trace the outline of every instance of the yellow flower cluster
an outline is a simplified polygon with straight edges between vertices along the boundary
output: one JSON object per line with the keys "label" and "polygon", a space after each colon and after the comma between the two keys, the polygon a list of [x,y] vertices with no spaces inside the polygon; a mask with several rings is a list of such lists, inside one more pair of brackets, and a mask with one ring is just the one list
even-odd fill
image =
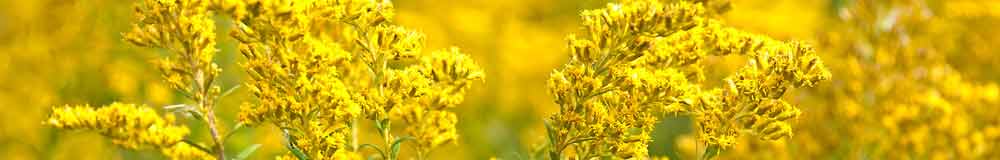
{"label": "yellow flower cluster", "polygon": [[162,148],[162,153],[173,159],[215,159],[205,152],[192,147],[181,140],[190,132],[187,127],[174,124],[176,120],[172,114],[162,117],[155,111],[145,106],[131,104],[114,103],[103,107],[96,108],[85,105],[81,106],[67,106],[54,108],[52,114],[44,124],[61,129],[95,131],[111,139],[113,143],[129,149]]}
{"label": "yellow flower cluster", "polygon": [[[293,1],[251,1],[247,2],[224,2],[215,4],[221,8],[231,8],[239,6],[230,11],[233,15],[237,28],[230,34],[240,42],[240,51],[248,60],[241,65],[246,68],[250,78],[246,84],[254,96],[260,101],[256,104],[246,103],[242,106],[240,117],[242,122],[253,125],[269,122],[283,128],[294,129],[290,133],[295,140],[295,145],[305,152],[307,156],[317,158],[329,158],[340,150],[349,149],[350,121],[361,114],[361,108],[341,78],[344,74],[340,72],[341,66],[349,62],[353,55],[342,48],[333,37],[312,31],[323,27],[330,15],[317,15],[336,12],[333,6],[342,4],[324,4],[320,2]],[[253,7],[257,10],[245,10]]]}
{"label": "yellow flower cluster", "polygon": [[800,111],[780,99],[786,91],[794,87],[806,87],[813,86],[818,82],[829,78],[830,74],[811,48],[800,43],[785,43],[767,38],[729,29],[721,29],[724,34],[709,41],[719,45],[715,50],[722,54],[739,53],[750,57],[749,65],[739,70],[735,75],[725,79],[726,84],[725,89],[716,89],[701,95],[701,99],[693,104],[700,104],[701,108],[697,110],[708,111],[701,114],[696,110],[695,116],[699,121],[702,131],[701,139],[713,145],[718,145],[724,148],[730,147],[735,141],[736,131],[744,126],[749,128],[763,139],[772,140],[792,135],[790,125],[785,121],[791,118],[797,117]]}
{"label": "yellow flower cluster", "polygon": [[184,109],[197,114],[198,119],[204,119],[209,126],[216,153],[218,159],[226,159],[220,132],[216,126],[215,103],[221,92],[220,86],[214,85],[214,80],[221,72],[221,68],[212,62],[216,51],[215,22],[211,19],[214,14],[209,9],[210,5],[208,1],[198,0],[146,0],[136,5],[135,15],[140,23],[133,25],[132,31],[123,34],[125,40],[139,46],[166,49],[173,56],[158,61],[159,68],[169,86],[195,102],[196,105],[182,105],[186,107],[194,106],[194,109]]}
{"label": "yellow flower cluster", "polygon": [[[211,18],[212,14],[207,9],[208,4],[204,1],[147,0],[136,6],[135,15],[140,23],[133,25],[132,31],[123,34],[125,40],[139,46],[166,49],[177,57],[163,59],[158,62],[159,68],[163,73],[163,77],[173,89],[180,91],[196,102],[211,102],[220,91],[219,87],[210,85],[222,70],[211,61],[216,53],[215,26]],[[207,111],[212,104],[198,104],[202,111]]]}
{"label": "yellow flower cluster", "polygon": [[66,106],[53,109],[53,113],[45,123],[47,125],[62,129],[79,130],[94,130],[112,139],[114,143],[122,146],[126,148],[136,149],[144,146],[161,147],[170,146],[182,140],[189,132],[188,128],[181,126],[177,126],[173,124],[175,119],[172,115],[161,117],[153,110],[144,106],[137,106],[133,104],[114,103],[107,106],[96,109],[87,105],[79,106]]}
{"label": "yellow flower cluster", "polygon": [[[360,156],[361,145],[358,141],[360,122],[365,119],[372,120],[384,140],[382,147],[369,144],[363,145],[375,148],[383,159],[397,159],[401,142],[414,141],[418,158],[424,158],[434,147],[457,140],[457,115],[446,110],[462,102],[471,82],[484,78],[481,68],[469,57],[452,48],[425,54],[421,51],[424,44],[423,34],[392,24],[393,5],[388,1],[352,0],[254,0],[250,1],[208,0],[181,1],[173,0],[146,0],[135,7],[139,21],[130,32],[124,34],[125,40],[139,46],[166,49],[172,56],[158,62],[164,78],[170,86],[198,104],[194,105],[181,104],[173,106],[208,121],[214,143],[216,158],[225,159],[221,136],[215,121],[214,106],[222,91],[213,81],[222,70],[212,62],[217,49],[213,17],[215,12],[230,16],[235,27],[230,35],[240,42],[239,50],[248,60],[242,64],[250,77],[246,85],[259,102],[243,104],[240,118],[243,123],[254,125],[265,123],[276,124],[286,135],[291,155],[300,158],[328,159]],[[200,152],[194,152],[194,148],[204,149],[194,144],[176,145],[172,143],[157,145],[168,156],[193,158],[203,156]],[[390,130],[393,119],[406,123],[406,136],[394,136]],[[132,135],[121,135],[118,139],[137,138]],[[180,140],[184,135],[177,135],[174,140]]]}
{"label": "yellow flower cluster", "polygon": [[[572,147],[576,158],[586,159],[611,156],[620,158],[647,157],[647,147],[654,124],[663,113],[694,115],[699,127],[699,139],[711,147],[724,149],[732,146],[739,131],[748,130],[763,139],[770,140],[791,136],[791,127],[785,120],[797,117],[800,111],[780,99],[786,90],[796,87],[807,87],[829,78],[830,74],[811,48],[798,42],[784,42],[726,27],[720,22],[710,18],[712,13],[706,13],[705,3],[679,2],[666,5],[650,0],[640,0],[608,4],[606,8],[582,12],[585,35],[569,35],[570,63],[552,73],[548,85],[561,110],[551,117],[548,126],[551,148],[550,156],[554,159],[566,157],[562,150]],[[704,79],[701,60],[709,55],[721,56],[735,54],[749,57],[749,64],[724,80],[727,84],[721,88],[703,90],[700,84]],[[711,11],[723,11],[716,7]]]}
{"label": "yellow flower cluster", "polygon": [[397,101],[397,107],[390,108],[390,117],[400,119],[407,125],[405,130],[407,134],[414,137],[417,143],[416,149],[419,157],[423,158],[434,148],[442,144],[455,141],[458,137],[457,131],[455,127],[457,123],[457,116],[453,113],[444,109],[456,106],[464,100],[464,94],[471,85],[472,81],[482,79],[484,75],[480,67],[473,62],[471,58],[459,52],[458,48],[451,48],[446,50],[436,51],[422,58],[419,66],[413,66],[416,77],[405,81],[391,79],[388,83],[389,86],[400,85],[412,85],[416,84],[421,85],[410,89],[397,91],[396,96],[386,96],[390,97],[402,97],[413,96],[411,100]]}
{"label": "yellow flower cluster", "polygon": [[[447,142],[452,142],[458,137],[455,128],[458,117],[447,109],[460,103],[472,81],[483,78],[482,70],[471,59],[454,48],[423,54],[424,36],[420,33],[392,24],[393,6],[387,1],[350,0],[310,1],[260,0],[243,2],[229,1],[217,1],[211,6],[234,16],[236,29],[230,34],[240,42],[240,52],[249,60],[243,64],[250,76],[247,86],[259,102],[244,104],[240,115],[242,121],[249,124],[272,123],[285,130],[294,141],[293,147],[303,152],[301,156],[316,158],[330,158],[356,154],[364,146],[375,148],[383,159],[396,159],[399,149],[386,152],[408,140],[415,141],[418,158],[422,158],[434,148]],[[384,140],[383,147],[358,143],[359,125],[363,119],[372,120]],[[406,136],[395,136],[390,130],[391,120],[402,120],[406,126]]]}

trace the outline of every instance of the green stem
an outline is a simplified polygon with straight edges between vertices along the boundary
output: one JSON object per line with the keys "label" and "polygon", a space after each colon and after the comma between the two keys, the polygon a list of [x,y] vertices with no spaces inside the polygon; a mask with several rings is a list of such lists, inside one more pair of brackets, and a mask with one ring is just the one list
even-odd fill
{"label": "green stem", "polygon": [[713,145],[709,144],[700,159],[705,160],[715,159],[713,158],[718,155],[719,155],[722,149],[717,145]]}
{"label": "green stem", "polygon": [[561,156],[559,151],[555,151],[554,147],[552,151],[550,151],[549,156],[550,156],[550,160],[559,160]]}
{"label": "green stem", "polygon": [[206,121],[210,130],[211,137],[214,144],[214,150],[217,155],[217,158],[224,160],[226,159],[224,147],[220,133],[218,128],[216,125],[216,117],[214,111],[214,105],[209,97],[211,85],[211,79],[205,76],[205,72],[201,69],[197,69],[194,75],[195,83],[197,83],[198,88],[193,89],[193,92],[201,93],[202,97],[196,99],[201,109],[205,110],[206,114]]}
{"label": "green stem", "polygon": [[350,123],[351,131],[351,145],[353,150],[356,151],[360,150],[358,142],[358,132],[357,121],[358,121],[356,117],[355,117],[351,119],[351,125]]}
{"label": "green stem", "polygon": [[[392,138],[390,133],[389,132],[389,123],[387,119],[386,122],[382,128],[378,128],[382,130],[381,132],[383,137],[386,148],[391,148],[392,142]],[[388,160],[394,160],[398,157],[394,156],[399,153],[392,153],[392,152],[396,152],[391,150],[390,149],[391,154],[390,152],[387,156]],[[382,123],[380,122],[375,122],[378,123]]]}
{"label": "green stem", "polygon": [[211,153],[212,151],[206,147],[203,146],[196,143],[189,139],[185,139],[180,143],[187,143],[187,144],[196,148],[202,151],[207,153]]}

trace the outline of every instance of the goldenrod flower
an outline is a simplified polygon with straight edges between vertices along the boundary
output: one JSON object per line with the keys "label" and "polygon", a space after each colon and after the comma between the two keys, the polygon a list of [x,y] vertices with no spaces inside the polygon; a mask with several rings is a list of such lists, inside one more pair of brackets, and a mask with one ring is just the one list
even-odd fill
{"label": "goldenrod flower", "polygon": [[349,62],[352,55],[328,37],[310,34],[312,23],[319,23],[312,19],[307,18],[306,14],[325,9],[317,2],[295,3],[288,1],[253,1],[249,2],[225,2],[257,9],[248,11],[233,11],[247,14],[243,15],[239,21],[234,21],[239,26],[230,34],[241,41],[240,51],[248,60],[241,65],[247,69],[250,78],[246,85],[254,96],[259,100],[257,104],[246,103],[242,106],[240,117],[242,122],[253,125],[264,123],[273,123],[282,128],[292,128],[291,136],[295,139],[294,143],[312,157],[328,157],[348,146],[347,141],[349,134],[348,122],[361,114],[361,106],[353,100],[357,96],[349,93],[349,87],[344,84],[339,66]]}
{"label": "goldenrod flower", "polygon": [[430,55],[423,57],[420,68],[417,71],[422,73],[424,77],[431,81],[430,91],[427,101],[423,104],[436,108],[449,107],[453,107],[464,101],[464,97],[466,90],[470,88],[473,81],[483,79],[485,75],[480,67],[474,61],[471,57],[461,53],[458,48],[451,48],[433,52]]}
{"label": "goldenrod flower", "polygon": [[[787,43],[725,27],[719,21],[710,19],[703,3],[679,2],[667,5],[650,0],[609,3],[606,8],[582,12],[585,35],[569,35],[571,59],[564,67],[553,72],[549,81],[550,90],[561,109],[550,120],[550,142],[553,146],[550,155],[559,159],[564,149],[573,145],[577,157],[588,159],[592,157],[615,156],[620,158],[647,157],[645,147],[649,141],[649,134],[658,118],[658,113],[687,114],[694,116],[700,129],[700,141],[716,147],[727,148],[733,145],[740,130],[749,129],[762,138],[769,140],[791,136],[791,129],[785,120],[799,116],[799,111],[779,99],[787,89],[800,86],[807,87],[829,78],[830,74],[811,48],[797,42]],[[750,57],[750,64],[725,80],[729,85],[724,89],[703,90],[698,83],[704,80],[701,61],[706,56],[721,56],[735,54]]]}
{"label": "goldenrod flower", "polygon": [[188,128],[184,126],[175,125],[175,119],[173,115],[161,116],[152,109],[141,105],[114,103],[103,107],[94,108],[87,105],[77,106],[66,106],[53,108],[53,113],[44,124],[62,129],[75,130],[86,130],[95,131],[111,139],[113,143],[129,149],[136,149],[148,147],[159,148],[165,148],[181,142],[189,132]]}
{"label": "goldenrod flower", "polygon": [[221,69],[212,62],[214,56],[217,51],[214,31],[215,26],[210,13],[206,8],[208,4],[203,1],[147,0],[136,6],[136,13],[139,23],[133,26],[131,31],[123,34],[124,39],[139,46],[147,47],[164,48],[177,56],[159,61],[159,67],[171,88],[184,92],[196,101],[203,99],[211,99],[211,95],[196,91],[191,91],[191,87],[198,87],[202,90],[211,90],[213,87],[206,87],[201,84],[211,84],[211,80],[220,73]]}
{"label": "goldenrod flower", "polygon": [[[457,119],[454,113],[444,110],[460,103],[472,81],[484,78],[481,68],[456,48],[452,48],[427,54],[423,53],[424,38],[422,34],[391,23],[392,5],[387,1],[347,0],[341,1],[262,1],[241,2],[219,1],[214,6],[236,16],[236,30],[230,34],[240,42],[240,52],[249,60],[241,65],[248,69],[250,78],[247,85],[260,102],[244,104],[240,115],[242,121],[249,124],[272,123],[284,129],[290,129],[289,135],[294,142],[293,146],[303,151],[306,156],[316,158],[345,156],[362,149],[358,141],[358,121],[368,119],[374,122],[384,140],[381,150],[388,150],[409,136],[415,141],[419,159],[441,144],[458,139],[455,127]],[[394,135],[390,130],[391,119],[402,119],[407,125],[406,136]],[[383,158],[395,159],[398,150],[391,153],[380,153]]]}
{"label": "goldenrod flower", "polygon": [[215,23],[212,19],[213,12],[209,10],[211,4],[206,0],[145,0],[135,6],[135,17],[139,19],[137,24],[133,24],[131,31],[123,34],[125,40],[137,46],[166,49],[171,55],[167,58],[157,61],[158,67],[169,86],[183,94],[187,98],[193,100],[196,104],[192,105],[199,119],[206,120],[215,146],[214,151],[219,159],[226,159],[220,131],[216,126],[215,103],[221,93],[221,88],[214,84],[214,80],[221,72],[221,68],[212,62],[217,51],[216,47]]}

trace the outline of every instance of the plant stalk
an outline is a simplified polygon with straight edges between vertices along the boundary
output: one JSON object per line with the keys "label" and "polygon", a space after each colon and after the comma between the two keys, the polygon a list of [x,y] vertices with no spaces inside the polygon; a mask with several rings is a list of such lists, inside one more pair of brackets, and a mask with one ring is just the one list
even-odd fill
{"label": "plant stalk", "polygon": [[215,115],[213,109],[208,109],[207,114],[208,118],[207,119],[209,127],[213,141],[215,144],[215,152],[217,152],[217,155],[219,159],[226,159],[224,148],[224,144],[222,143],[220,135],[216,125],[215,124]]}
{"label": "plant stalk", "polygon": [[218,159],[225,160],[226,158],[225,154],[224,145],[218,128],[216,125],[216,117],[214,111],[214,104],[212,104],[213,100],[210,100],[209,96],[210,92],[211,84],[206,79],[203,71],[199,69],[195,74],[195,78],[200,88],[197,88],[196,91],[201,93],[202,97],[197,99],[200,106],[200,108],[204,109],[206,113],[206,119],[214,145],[214,150],[216,153]]}

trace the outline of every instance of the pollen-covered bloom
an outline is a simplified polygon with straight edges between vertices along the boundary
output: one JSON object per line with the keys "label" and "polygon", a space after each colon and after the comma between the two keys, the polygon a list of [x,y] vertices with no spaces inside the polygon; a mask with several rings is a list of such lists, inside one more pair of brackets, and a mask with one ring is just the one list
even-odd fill
{"label": "pollen-covered bloom", "polygon": [[[181,92],[196,102],[208,102],[213,99],[220,89],[211,85],[214,78],[222,71],[216,64],[212,63],[213,58],[217,51],[214,21],[211,20],[212,14],[208,10],[206,1],[147,0],[142,3],[136,4],[135,15],[138,19],[138,23],[133,25],[132,30],[123,34],[125,40],[139,46],[166,49],[172,56],[158,61],[158,68],[163,72],[163,77],[171,88]],[[212,104],[199,104],[200,109],[206,110]]]}
{"label": "pollen-covered bloom", "polygon": [[418,86],[412,90],[424,90],[410,102],[403,102],[404,105],[392,109],[391,118],[398,118],[407,124],[405,131],[409,136],[413,136],[417,143],[416,149],[419,157],[423,157],[433,149],[443,144],[457,140],[458,136],[456,127],[457,117],[455,113],[445,110],[457,105],[463,101],[465,92],[471,85],[473,81],[482,79],[484,75],[479,67],[467,56],[459,52],[458,48],[451,48],[446,50],[436,51],[422,58],[420,64],[413,66],[412,72],[417,73],[415,79],[407,83],[419,83],[423,82],[427,84]]}
{"label": "pollen-covered bloom", "polygon": [[[723,28],[711,21],[703,30],[694,30],[704,41],[715,42],[716,46],[710,46],[714,53],[722,55],[733,54],[739,54],[749,57],[749,64],[738,70],[736,74],[726,78],[724,87],[701,95],[693,109],[696,118],[704,121],[699,121],[702,133],[700,139],[705,142],[725,148],[732,146],[736,131],[742,129],[749,129],[762,139],[771,140],[792,136],[791,128],[786,120],[797,117],[801,111],[780,99],[786,91],[795,87],[810,87],[823,80],[829,79],[830,73],[811,47],[797,42],[788,43],[728,28]],[[697,112],[703,110],[708,112]]]}
{"label": "pollen-covered bloom", "polygon": [[[799,110],[779,98],[785,91],[795,87],[810,86],[829,78],[830,74],[811,48],[798,42],[784,42],[726,27],[720,21],[711,19],[704,3],[680,2],[665,5],[653,0],[639,0],[608,4],[606,8],[582,12],[584,35],[569,35],[570,61],[564,67],[552,72],[548,85],[561,109],[548,122],[552,158],[573,157],[588,159],[593,157],[616,156],[622,158],[645,157],[653,126],[662,114],[680,114],[693,116],[699,127],[699,140],[711,146],[725,148],[732,146],[740,130],[749,130],[763,139],[771,140],[791,136],[791,126],[785,121],[799,115]],[[704,80],[702,60],[707,56],[722,56],[731,54],[749,57],[749,64],[724,80],[729,85],[716,89],[703,89],[700,83]],[[565,155],[561,152],[567,148],[573,148],[575,155]],[[717,7],[710,11],[723,11]]]}
{"label": "pollen-covered bloom", "polygon": [[247,70],[249,77],[246,85],[258,101],[254,103],[243,103],[240,115],[240,121],[252,125],[272,123],[282,128],[290,128],[288,134],[295,140],[294,144],[309,156],[319,158],[332,156],[340,150],[349,148],[348,140],[350,120],[362,114],[360,105],[355,102],[356,96],[350,93],[339,70],[352,59],[351,54],[330,37],[311,32],[317,24],[328,21],[312,15],[327,11],[331,6],[317,2],[292,3],[288,1],[251,1],[247,2],[220,2],[219,6],[246,6],[257,10],[234,10],[230,12],[246,12],[234,18],[237,27],[230,35],[240,41],[240,51],[247,61],[241,64]]}
{"label": "pollen-covered bloom", "polygon": [[154,110],[144,106],[139,106],[131,104],[114,103],[103,107],[96,108],[85,105],[81,106],[67,106],[54,108],[52,114],[45,124],[58,128],[74,130],[94,130],[112,139],[114,143],[122,146],[126,148],[136,149],[143,146],[160,147],[170,146],[182,140],[189,132],[188,128],[186,127],[173,124],[175,119],[171,114],[161,118]]}
{"label": "pollen-covered bloom", "polygon": [[[236,28],[230,35],[240,41],[240,52],[249,60],[241,65],[247,68],[250,79],[246,85],[259,102],[242,105],[240,120],[249,124],[271,123],[287,130],[297,149],[312,158],[353,157],[364,146],[382,145],[376,149],[387,151],[399,142],[413,140],[420,159],[433,148],[458,138],[455,126],[458,117],[447,109],[460,104],[472,81],[482,79],[483,73],[473,60],[455,48],[424,53],[424,35],[392,23],[393,5],[387,1],[352,0],[336,1],[261,1],[241,2],[219,1],[212,5],[234,15]],[[371,120],[379,132],[384,141],[376,143],[358,142],[359,128],[369,128],[360,126],[362,120]],[[389,127],[395,120],[406,123],[405,132],[392,132]],[[398,153],[380,152],[380,157],[393,160]]]}
{"label": "pollen-covered bloom", "polygon": [[131,104],[114,103],[103,107],[91,107],[86,105],[57,107],[53,108],[53,113],[44,124],[52,127],[69,130],[76,130],[93,131],[111,139],[113,143],[128,149],[143,149],[158,148],[168,157],[184,159],[202,157],[198,159],[213,158],[203,151],[196,149],[181,141],[190,133],[189,129],[185,126],[175,124],[175,119],[173,115],[160,116],[157,112],[149,107]]}

